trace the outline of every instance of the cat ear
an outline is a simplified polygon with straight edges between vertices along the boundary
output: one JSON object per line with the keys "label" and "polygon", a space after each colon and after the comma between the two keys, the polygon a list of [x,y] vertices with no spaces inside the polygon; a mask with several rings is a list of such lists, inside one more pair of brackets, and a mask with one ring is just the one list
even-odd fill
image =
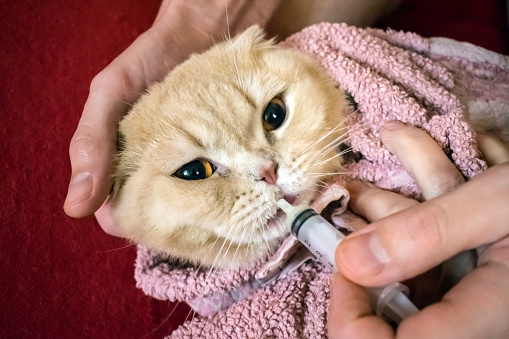
{"label": "cat ear", "polygon": [[257,25],[253,25],[245,31],[234,38],[232,42],[232,46],[237,49],[248,49],[269,48],[274,45],[274,39],[266,40],[264,31]]}

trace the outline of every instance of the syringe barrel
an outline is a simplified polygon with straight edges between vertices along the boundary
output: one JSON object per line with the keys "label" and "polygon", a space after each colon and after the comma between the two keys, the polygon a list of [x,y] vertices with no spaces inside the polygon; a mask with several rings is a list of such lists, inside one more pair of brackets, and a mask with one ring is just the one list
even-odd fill
{"label": "syringe barrel", "polygon": [[[298,238],[303,245],[307,248],[325,265],[334,272],[338,271],[335,261],[335,253],[336,249],[345,236],[340,232],[325,219],[314,211],[314,210],[301,205],[292,209],[288,215],[292,234]],[[379,316],[383,315],[388,318],[397,323],[401,322],[405,318],[419,311],[408,298],[406,294],[409,290],[399,282],[395,282],[384,286],[367,288],[372,300],[372,305],[375,312]]]}
{"label": "syringe barrel", "polygon": [[345,236],[335,228],[325,219],[311,209],[306,209],[297,216],[292,223],[291,227],[291,231],[301,242],[307,248],[324,264],[330,269],[335,272],[338,272],[334,256],[336,249]]}

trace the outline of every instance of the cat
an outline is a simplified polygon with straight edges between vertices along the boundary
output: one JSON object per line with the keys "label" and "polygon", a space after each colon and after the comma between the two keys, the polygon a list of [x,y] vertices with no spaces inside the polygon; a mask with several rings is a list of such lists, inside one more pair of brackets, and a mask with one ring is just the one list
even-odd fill
{"label": "cat", "polygon": [[233,269],[252,264],[266,257],[288,233],[284,225],[285,215],[274,202],[282,197],[293,204],[309,203],[330,174],[340,170],[342,161],[337,145],[345,136],[344,114],[349,104],[345,92],[337,88],[321,66],[303,53],[280,47],[271,40],[266,40],[261,28],[253,26],[236,37],[218,44],[201,54],[194,55],[170,72],[163,81],[152,86],[132,108],[119,124],[120,146],[115,168],[113,196],[115,221],[129,239],[182,261],[202,267]]}

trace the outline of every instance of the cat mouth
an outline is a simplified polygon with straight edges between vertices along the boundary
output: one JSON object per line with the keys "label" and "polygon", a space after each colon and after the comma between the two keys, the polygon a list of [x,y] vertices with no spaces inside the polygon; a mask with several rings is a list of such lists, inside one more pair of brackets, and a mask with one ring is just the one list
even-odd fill
{"label": "cat mouth", "polygon": [[279,226],[286,218],[286,214],[280,209],[278,209],[275,216],[267,220],[267,229],[271,229]]}
{"label": "cat mouth", "polygon": [[284,195],[283,198],[285,200],[290,204],[293,205],[296,200],[297,200],[298,196],[299,195]]}
{"label": "cat mouth", "polygon": [[[270,228],[276,227],[286,220],[286,215],[279,207],[278,209],[275,216],[267,220],[267,229],[272,229]],[[294,204],[298,197],[298,195],[284,195],[282,198],[292,205]]]}

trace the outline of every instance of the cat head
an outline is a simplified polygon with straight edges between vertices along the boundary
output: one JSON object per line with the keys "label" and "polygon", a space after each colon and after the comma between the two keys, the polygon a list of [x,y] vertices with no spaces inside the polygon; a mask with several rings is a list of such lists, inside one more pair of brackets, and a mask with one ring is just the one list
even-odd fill
{"label": "cat head", "polygon": [[344,135],[343,114],[347,106],[345,94],[337,89],[321,67],[302,53],[276,46],[272,41],[265,41],[259,27],[252,27],[234,39],[218,44],[202,54],[195,55],[169,73],[165,80],[151,87],[120,123],[121,145],[114,178],[114,219],[127,237],[146,246],[192,263],[209,267],[234,268],[251,264],[267,256],[288,232],[284,225],[285,217],[273,200],[283,198],[294,203],[306,203],[313,199],[326,177],[340,168],[341,161],[334,141]]}

